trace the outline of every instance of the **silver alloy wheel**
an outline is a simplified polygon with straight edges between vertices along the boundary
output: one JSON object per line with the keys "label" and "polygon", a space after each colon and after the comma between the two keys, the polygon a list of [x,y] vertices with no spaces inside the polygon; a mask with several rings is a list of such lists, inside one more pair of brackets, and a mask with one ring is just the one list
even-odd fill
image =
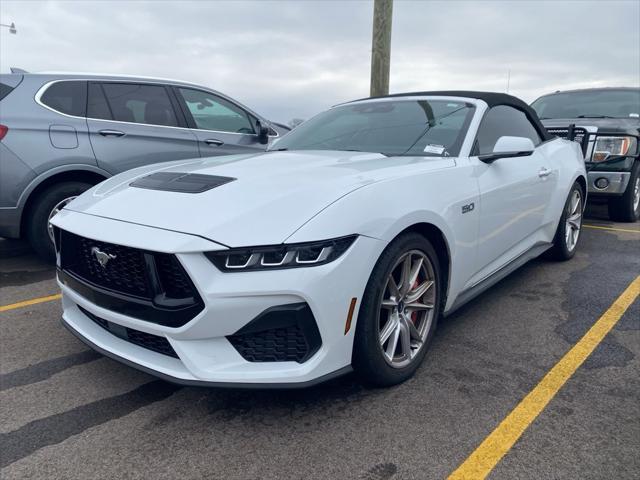
{"label": "silver alloy wheel", "polygon": [[640,176],[638,176],[635,181],[634,187],[633,198],[633,210],[634,212],[638,210],[638,206],[640,205]]}
{"label": "silver alloy wheel", "polygon": [[581,229],[581,225],[583,212],[582,203],[582,197],[579,189],[575,189],[572,193],[568,207],[565,229],[565,240],[567,249],[570,253],[574,250],[577,244]]}
{"label": "silver alloy wheel", "polygon": [[48,217],[47,224],[47,229],[49,237],[52,243],[54,242],[54,232],[53,227],[51,223],[52,218],[69,203],[78,196],[72,196],[64,199],[54,206],[50,213]]}
{"label": "silver alloy wheel", "polygon": [[379,330],[378,335],[379,344],[386,362],[394,368],[402,368],[409,364],[423,347],[432,324],[435,310],[436,294],[436,289],[434,269],[432,263],[424,252],[417,250],[411,250],[399,258],[392,269],[387,279],[380,302],[378,325]]}

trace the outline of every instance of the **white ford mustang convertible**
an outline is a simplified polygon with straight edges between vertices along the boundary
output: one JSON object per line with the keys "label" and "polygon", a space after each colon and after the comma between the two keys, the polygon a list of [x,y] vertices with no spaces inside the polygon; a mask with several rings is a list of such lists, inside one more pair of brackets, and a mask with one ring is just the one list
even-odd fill
{"label": "white ford mustang convertible", "polygon": [[188,160],[139,168],[113,177],[81,195],[53,218],[59,282],[63,293],[63,324],[87,344],[108,356],[171,381],[187,384],[232,386],[306,386],[355,370],[366,382],[390,386],[408,379],[422,363],[439,318],[448,314],[526,262],[543,253],[562,261],[573,257],[578,243],[586,192],[584,161],[578,143],[550,137],[532,110],[519,99],[503,94],[475,92],[424,92],[360,100],[340,105],[316,116],[278,140],[264,153]]}

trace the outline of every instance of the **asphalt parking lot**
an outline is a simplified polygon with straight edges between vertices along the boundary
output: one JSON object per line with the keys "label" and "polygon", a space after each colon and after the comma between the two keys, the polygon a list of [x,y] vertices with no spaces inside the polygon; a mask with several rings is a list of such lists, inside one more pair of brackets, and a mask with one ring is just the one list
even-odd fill
{"label": "asphalt parking lot", "polygon": [[[53,270],[30,255],[0,259],[0,306],[14,305],[0,312],[0,457],[2,478],[61,478],[352,479],[439,479],[452,474],[600,318],[640,273],[640,225],[611,223],[592,208],[576,257],[566,264],[535,260],[441,323],[426,362],[411,381],[391,389],[369,389],[348,376],[311,389],[288,391],[252,390],[218,390],[173,386],[92,352],[61,326],[59,301],[13,305],[19,302],[58,293]],[[495,479],[632,479],[640,476],[640,301],[637,297],[595,350],[561,388],[488,475]]]}

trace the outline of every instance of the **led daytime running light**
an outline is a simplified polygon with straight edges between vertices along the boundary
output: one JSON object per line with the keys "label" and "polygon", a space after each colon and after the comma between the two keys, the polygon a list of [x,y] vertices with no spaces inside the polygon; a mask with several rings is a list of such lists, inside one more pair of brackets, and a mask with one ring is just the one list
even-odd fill
{"label": "led daytime running light", "polygon": [[340,257],[351,245],[355,241],[356,235],[323,241],[258,247],[236,248],[222,251],[204,252],[208,259],[219,269],[224,272],[266,270],[316,266],[328,263]]}

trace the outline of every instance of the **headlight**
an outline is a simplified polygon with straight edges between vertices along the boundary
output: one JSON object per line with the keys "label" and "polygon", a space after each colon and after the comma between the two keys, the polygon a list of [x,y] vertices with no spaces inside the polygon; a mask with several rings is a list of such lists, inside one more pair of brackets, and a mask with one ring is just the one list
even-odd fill
{"label": "headlight", "polygon": [[631,146],[634,142],[634,137],[618,136],[613,136],[609,137],[605,136],[598,136],[596,139],[591,161],[595,162],[601,162],[616,156],[625,156],[629,151]]}
{"label": "headlight", "polygon": [[340,257],[351,245],[355,240],[357,236],[354,235],[335,239],[313,242],[258,247],[236,248],[222,251],[204,252],[208,259],[219,269],[224,272],[237,271],[245,271],[279,269],[315,266],[328,263]]}

